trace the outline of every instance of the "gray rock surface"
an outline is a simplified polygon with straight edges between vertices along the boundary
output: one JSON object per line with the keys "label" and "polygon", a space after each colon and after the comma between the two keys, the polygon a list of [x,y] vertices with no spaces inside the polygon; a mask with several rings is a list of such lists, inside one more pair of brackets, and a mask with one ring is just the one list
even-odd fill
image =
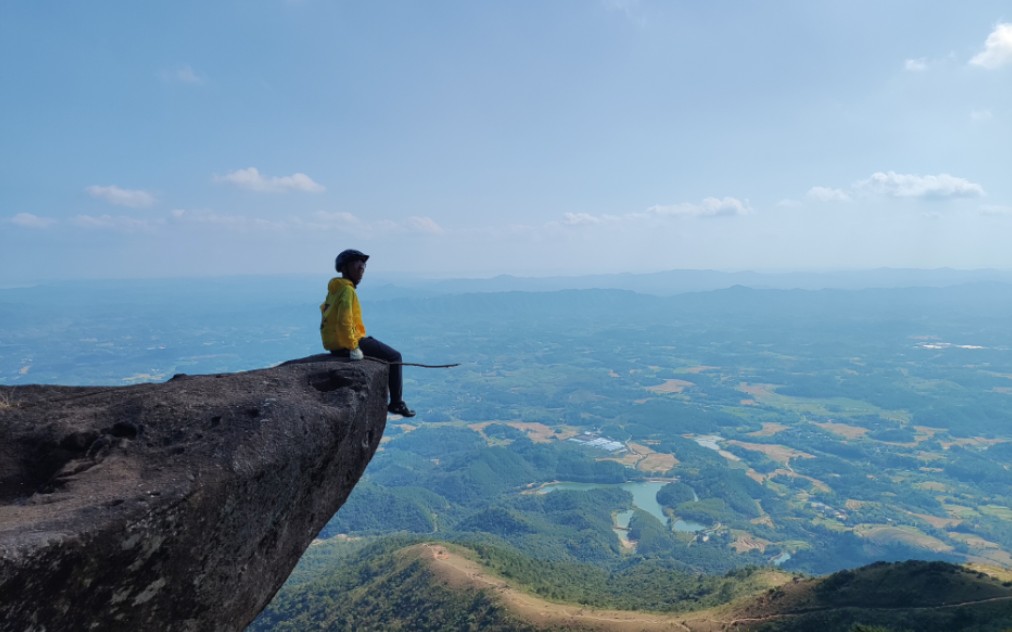
{"label": "gray rock surface", "polygon": [[337,361],[325,354],[271,369],[232,374],[176,377],[166,383],[94,388],[50,386],[0,387],[0,630],[242,630],[271,599],[318,532],[344,502],[379,445],[386,422],[386,367],[376,363]]}

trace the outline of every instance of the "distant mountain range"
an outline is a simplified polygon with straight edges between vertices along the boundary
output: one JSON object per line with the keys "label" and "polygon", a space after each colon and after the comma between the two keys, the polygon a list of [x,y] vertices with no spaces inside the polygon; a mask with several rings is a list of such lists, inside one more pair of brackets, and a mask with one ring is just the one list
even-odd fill
{"label": "distant mountain range", "polygon": [[756,289],[856,289],[912,287],[943,287],[971,283],[991,282],[1012,283],[1012,271],[990,269],[960,270],[947,268],[933,269],[897,269],[884,268],[871,270],[767,273],[746,271],[740,272],[726,272],[711,270],[673,270],[653,273],[635,274],[631,273],[577,276],[525,277],[505,275],[488,278],[428,280],[397,277],[378,277],[373,292],[384,298],[391,295],[403,296],[484,292],[524,291],[544,292],[571,289],[623,289],[646,294],[666,295],[723,289],[735,286],[743,286]]}
{"label": "distant mountain range", "polygon": [[[562,290],[617,289],[661,296],[725,289],[737,286],[755,289],[798,289],[802,290],[899,288],[910,287],[947,287],[966,284],[991,283],[1012,283],[1012,270],[986,269],[961,270],[948,268],[926,269],[876,269],[841,271],[773,272],[698,270],[673,270],[650,273],[626,273],[568,276],[529,277],[508,275],[479,278],[455,278],[435,279],[377,272],[366,277],[360,291],[376,300],[390,298],[421,298],[450,294],[506,292],[550,292]],[[26,292],[33,294],[47,288],[68,286],[102,292],[116,292],[129,288],[158,293],[167,288],[236,293],[244,291],[252,297],[269,293],[285,295],[302,295],[325,292],[326,282],[334,273],[324,271],[319,275],[243,276],[148,279],[70,280],[0,288],[0,292]]]}

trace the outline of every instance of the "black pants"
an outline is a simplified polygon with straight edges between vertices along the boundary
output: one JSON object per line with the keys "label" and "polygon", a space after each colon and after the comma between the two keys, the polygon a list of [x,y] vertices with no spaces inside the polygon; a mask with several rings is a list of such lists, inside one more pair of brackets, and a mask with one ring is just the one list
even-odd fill
{"label": "black pants", "polygon": [[[359,340],[359,347],[364,355],[380,359],[390,363],[398,363],[402,361],[402,354],[395,349],[372,337],[368,336]],[[397,404],[402,402],[403,394],[402,367],[399,363],[389,365],[388,386],[391,404]]]}

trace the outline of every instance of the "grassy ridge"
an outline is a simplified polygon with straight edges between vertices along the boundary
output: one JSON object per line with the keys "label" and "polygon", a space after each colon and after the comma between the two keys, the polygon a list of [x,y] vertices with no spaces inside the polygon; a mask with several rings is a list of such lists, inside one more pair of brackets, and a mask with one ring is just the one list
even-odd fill
{"label": "grassy ridge", "polygon": [[[639,565],[606,577],[589,565],[546,563],[501,546],[485,543],[471,548],[438,544],[467,565],[456,581],[435,569],[429,547],[410,537],[386,537],[367,545],[359,542],[332,542],[312,548],[284,588],[249,629],[253,631],[336,630],[499,630],[590,629],[580,624],[579,615],[594,620],[593,629],[612,629],[598,613],[626,612],[613,629],[623,629],[642,615],[644,630],[676,621],[692,630],[707,630],[716,622],[727,629],[781,631],[861,629],[861,625],[881,630],[948,630],[999,631],[1012,626],[1012,582],[1003,582],[981,572],[942,562],[879,563],[810,580],[782,573],[773,578],[768,571],[740,571],[721,577],[707,577],[658,565]],[[518,608],[508,595],[526,594],[527,609]]]}
{"label": "grassy ridge", "polygon": [[735,612],[736,618],[742,620],[741,629],[795,632],[810,630],[848,630],[859,624],[889,630],[1004,631],[1012,627],[1012,582],[1002,582],[986,574],[943,562],[908,561],[897,563],[878,563],[852,570],[841,571],[826,577],[802,581],[769,590]]}

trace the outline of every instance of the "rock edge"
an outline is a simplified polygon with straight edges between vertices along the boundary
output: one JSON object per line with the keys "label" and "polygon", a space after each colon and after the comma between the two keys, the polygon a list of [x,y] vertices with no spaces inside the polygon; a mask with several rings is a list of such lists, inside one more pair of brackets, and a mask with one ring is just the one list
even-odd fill
{"label": "rock edge", "polygon": [[176,377],[166,383],[97,388],[50,386],[0,387],[0,593],[0,630],[242,630],[264,608],[285,580],[311,541],[347,498],[378,446],[386,423],[386,368],[380,364],[342,361],[322,354],[270,369],[231,374]]}

